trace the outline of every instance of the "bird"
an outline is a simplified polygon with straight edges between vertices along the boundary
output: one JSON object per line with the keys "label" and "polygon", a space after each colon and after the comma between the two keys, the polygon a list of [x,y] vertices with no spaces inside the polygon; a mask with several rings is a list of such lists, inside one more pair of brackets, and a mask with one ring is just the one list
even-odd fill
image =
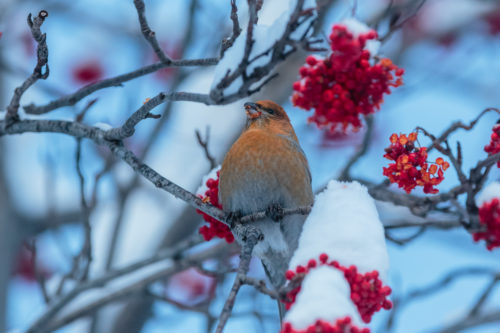
{"label": "bird", "polygon": [[[312,205],[314,199],[311,182],[311,175],[307,159],[300,145],[287,113],[281,106],[270,100],[243,103],[247,117],[245,126],[241,134],[228,151],[221,166],[219,177],[219,201],[224,211],[233,216],[240,216],[266,211],[266,218],[251,223],[265,236],[254,248],[253,254],[261,259],[267,276],[276,291],[286,283],[285,274],[292,255],[298,245],[298,241],[306,216],[298,214],[283,216],[283,208],[294,208]],[[235,235],[236,240],[242,245],[241,236]]]}

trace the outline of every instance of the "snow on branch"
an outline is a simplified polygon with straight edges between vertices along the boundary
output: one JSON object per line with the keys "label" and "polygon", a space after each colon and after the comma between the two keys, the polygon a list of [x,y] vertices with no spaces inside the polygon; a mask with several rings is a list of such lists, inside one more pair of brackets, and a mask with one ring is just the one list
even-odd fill
{"label": "snow on branch", "polygon": [[[383,285],[387,278],[389,262],[385,241],[383,226],[379,219],[375,205],[366,188],[357,182],[347,183],[331,181],[323,192],[316,196],[314,205],[304,225],[299,241],[299,245],[290,262],[286,277],[292,285],[297,281],[302,281],[300,285],[287,293],[286,307],[291,309],[285,318],[284,332],[301,332],[309,327],[317,327],[323,325],[338,326],[348,317],[348,324],[358,324],[360,318],[366,323],[370,322],[373,313],[383,308],[390,309],[393,305],[387,298],[391,292],[390,288]],[[349,328],[351,332],[357,332],[358,328]],[[332,297],[322,297],[323,292]],[[322,304],[316,306],[313,300]],[[353,314],[351,308],[358,309]]]}

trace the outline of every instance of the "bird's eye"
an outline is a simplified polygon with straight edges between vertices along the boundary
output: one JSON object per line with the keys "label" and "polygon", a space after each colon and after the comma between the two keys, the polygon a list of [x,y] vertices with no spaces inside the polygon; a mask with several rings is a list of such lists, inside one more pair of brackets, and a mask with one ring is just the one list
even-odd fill
{"label": "bird's eye", "polygon": [[269,108],[264,109],[266,110],[266,112],[272,115],[274,114],[274,110]]}

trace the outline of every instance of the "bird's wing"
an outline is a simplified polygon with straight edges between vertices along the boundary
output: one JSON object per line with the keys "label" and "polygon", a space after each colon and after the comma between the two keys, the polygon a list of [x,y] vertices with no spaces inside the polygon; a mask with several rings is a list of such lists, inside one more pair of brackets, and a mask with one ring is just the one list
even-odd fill
{"label": "bird's wing", "polygon": [[307,173],[309,177],[309,182],[312,183],[312,178],[306,156],[299,143],[295,140],[289,136],[281,134],[277,135],[285,139],[286,139],[287,142],[301,154],[305,169],[307,170]]}

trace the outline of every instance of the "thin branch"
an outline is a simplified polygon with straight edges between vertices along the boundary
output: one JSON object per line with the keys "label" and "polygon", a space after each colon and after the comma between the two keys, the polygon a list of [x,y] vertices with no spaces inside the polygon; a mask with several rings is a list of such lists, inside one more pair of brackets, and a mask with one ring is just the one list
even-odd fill
{"label": "thin branch", "polygon": [[463,227],[463,224],[461,222],[453,220],[448,221],[447,219],[442,221],[436,221],[420,222],[402,221],[402,222],[384,225],[384,229],[389,230],[406,228],[417,227],[423,227],[428,228],[430,227],[440,229],[448,229],[460,227]]}
{"label": "thin branch", "polygon": [[492,292],[496,286],[500,281],[500,274],[497,274],[491,281],[487,286],[478,299],[475,304],[471,309],[468,314],[468,318],[471,318],[477,316],[480,311],[490,295],[492,294]]}
{"label": "thin branch", "polygon": [[[94,83],[81,88],[74,93],[62,97],[44,105],[37,106],[33,104],[22,106],[27,114],[44,114],[59,108],[61,107],[74,105],[80,100],[101,89],[111,87],[121,86],[122,83],[145,75],[156,71],[167,66],[161,63],[157,63],[152,65],[146,66],[135,71],[124,74]],[[192,93],[175,92],[173,93],[167,93],[167,98],[172,101],[191,101],[209,104],[211,103],[207,95]],[[189,66],[215,65],[216,60],[212,59],[200,59],[198,60],[185,60],[173,61],[170,66],[175,66],[175,64],[180,62],[183,63],[189,62]]]}
{"label": "thin branch", "polygon": [[267,287],[265,281],[246,276],[245,276],[241,278],[241,283],[244,284],[252,286],[258,291],[263,294],[267,295],[273,299],[279,300],[279,296],[277,292]]}
{"label": "thin branch", "polygon": [[155,271],[146,275],[137,281],[116,290],[103,294],[93,301],[83,304],[68,312],[54,320],[52,316],[46,321],[42,322],[38,321],[29,328],[27,333],[39,333],[52,332],[84,316],[92,314],[103,306],[138,293],[142,293],[150,284],[158,280],[172,275],[189,267],[194,263],[203,261],[207,259],[212,258],[217,255],[219,251],[227,246],[225,243],[219,243],[201,252],[188,255],[184,258],[175,262],[175,264]]}
{"label": "thin branch", "polygon": [[155,32],[151,30],[147,21],[145,14],[145,3],[141,0],[134,0],[134,4],[136,8],[141,29],[143,35],[153,49],[159,60],[163,63],[169,63],[173,60],[167,56],[160,47],[155,35]]}
{"label": "thin branch", "polygon": [[428,151],[430,151],[435,147],[433,146],[439,145],[449,137],[453,133],[459,129],[463,129],[468,131],[474,128],[474,127],[483,116],[490,112],[495,112],[500,115],[500,109],[494,108],[486,108],[475,118],[468,124],[466,124],[460,121],[457,121],[453,123],[436,139],[432,142],[431,146],[428,147]]}
{"label": "thin branch", "polygon": [[195,235],[195,236],[180,243],[173,248],[162,251],[149,258],[129,265],[122,268],[110,271],[103,275],[97,278],[83,282],[78,285],[66,294],[58,298],[53,299],[49,306],[39,318],[32,324],[28,330],[28,332],[38,332],[39,328],[44,327],[53,319],[56,314],[79,295],[88,290],[96,288],[102,287],[118,278],[131,274],[145,267],[170,258],[174,258],[187,249],[191,248],[196,245],[204,242],[200,235]]}
{"label": "thin branch", "polygon": [[[48,50],[46,42],[46,34],[40,31],[41,26],[48,15],[47,11],[43,10],[32,20],[31,14],[28,15],[27,21],[33,37],[37,43],[37,63],[32,74],[18,87],[14,90],[14,94],[9,105],[7,106],[6,125],[8,126],[13,122],[19,120],[18,110],[20,105],[20,100],[25,91],[38,80],[41,79],[45,80],[49,76],[48,55]],[[45,67],[45,71],[42,73],[44,67]]]}
{"label": "thin branch", "polygon": [[417,127],[416,130],[418,132],[422,132],[426,136],[432,140],[432,144],[430,146],[428,150],[435,148],[450,159],[460,181],[463,184],[467,182],[467,178],[465,174],[461,168],[461,163],[458,162],[458,157],[456,158],[449,146],[448,140],[444,138],[445,147],[441,146],[441,144],[436,137],[421,127]]}
{"label": "thin branch", "polygon": [[236,0],[231,0],[231,11],[230,18],[232,22],[232,33],[231,37],[228,38],[223,40],[221,51],[221,59],[223,56],[225,51],[232,46],[237,37],[240,35],[242,29],[240,27],[237,12],[237,7],[235,1]]}
{"label": "thin branch", "polygon": [[[401,13],[399,8],[394,14],[392,8],[392,0],[386,13],[391,14],[389,28],[389,30],[382,36],[378,39],[382,42],[386,41],[391,35],[402,27],[406,23],[411,19],[415,17],[419,11],[423,6],[427,0],[421,0],[416,6],[411,13],[410,13],[405,17],[401,19]],[[415,2],[410,2],[408,3],[412,4]]]}
{"label": "thin branch", "polygon": [[204,151],[206,157],[210,165],[210,169],[214,169],[216,165],[216,162],[214,157],[210,152],[208,147],[210,136],[210,129],[211,128],[207,127],[206,132],[205,139],[202,138],[199,130],[195,130],[195,134],[198,142]]}
{"label": "thin branch", "polygon": [[250,262],[252,257],[252,252],[255,246],[263,236],[258,229],[252,226],[247,226],[243,232],[245,241],[240,255],[240,261],[236,277],[230,292],[219,318],[219,322],[216,329],[215,333],[222,333],[223,330],[231,314],[235,301],[236,297],[249,269]]}
{"label": "thin branch", "polygon": [[[261,2],[254,0],[248,0],[250,17],[246,30],[244,51],[239,63],[233,70],[229,69],[226,74],[211,90],[209,95],[215,104],[225,104],[233,102],[243,97],[249,96],[260,89],[262,84],[252,89],[253,85],[268,77],[277,64],[285,60],[290,54],[296,50],[295,45],[307,46],[309,44],[307,40],[307,35],[303,35],[299,37],[292,37],[292,33],[297,30],[299,26],[306,25],[310,23],[309,19],[314,20],[314,8],[303,10],[304,0],[298,0],[291,14],[281,38],[275,41],[269,48],[250,58],[252,53],[254,44],[253,37],[253,31],[258,19],[257,14],[261,6]],[[241,87],[233,92],[226,95],[224,93],[226,88],[232,84],[238,79],[242,79]],[[249,66],[253,64],[263,56],[267,56],[268,61],[258,66],[249,71]],[[291,47],[290,51],[285,51],[287,46]],[[241,34],[238,38],[244,38]]]}
{"label": "thin branch", "polygon": [[26,245],[28,249],[31,253],[32,265],[34,269],[36,278],[41,290],[42,294],[43,297],[46,304],[50,302],[50,296],[49,296],[46,284],[46,280],[41,271],[39,270],[37,262],[37,250],[36,241],[34,238],[32,244],[26,244]]}
{"label": "thin branch", "polygon": [[125,123],[121,127],[112,129],[106,132],[106,140],[121,140],[125,138],[129,137],[133,135],[135,131],[135,126],[141,121],[147,118],[157,118],[156,116],[151,114],[150,111],[157,106],[165,102],[166,96],[163,92],[150,99],[127,119]]}
{"label": "thin branch", "polygon": [[[397,314],[401,311],[403,307],[419,298],[423,298],[434,294],[441,291],[446,287],[456,280],[463,277],[488,275],[495,276],[499,275],[500,273],[492,269],[484,267],[467,267],[450,271],[442,278],[437,281],[422,288],[415,289],[406,294],[404,297],[394,298],[394,307],[389,316],[385,326],[387,330],[390,330],[394,323]],[[455,332],[454,330],[449,332]]]}
{"label": "thin branch", "polygon": [[442,333],[452,333],[461,332],[468,328],[471,328],[480,326],[495,322],[500,322],[500,309],[496,309],[487,313],[476,316],[471,318],[467,318],[460,320],[452,325],[444,329],[437,330],[437,332]]}
{"label": "thin branch", "polygon": [[385,237],[389,240],[393,242],[398,245],[403,246],[414,240],[422,235],[427,229],[425,226],[421,226],[413,235],[403,238],[397,238],[393,236],[386,230],[385,233]]}
{"label": "thin branch", "polygon": [[366,122],[366,131],[362,141],[361,145],[357,151],[349,160],[343,169],[340,173],[339,180],[350,180],[351,178],[350,174],[350,170],[362,156],[364,156],[368,150],[371,142],[372,142],[371,138],[372,136],[374,124],[374,117],[370,115],[365,118]]}
{"label": "thin branch", "polygon": [[80,253],[77,259],[78,262],[83,261],[84,265],[82,271],[80,275],[80,280],[86,280],[88,276],[89,271],[92,260],[92,248],[91,235],[90,214],[90,210],[89,206],[85,197],[85,179],[82,172],[80,162],[81,164],[81,138],[77,138],[76,161],[76,168],[79,180],[80,190],[80,198],[82,210],[83,218],[84,236],[85,234],[84,243]]}
{"label": "thin branch", "polygon": [[161,295],[156,293],[149,290],[147,292],[146,290],[146,295],[153,298],[154,300],[164,302],[172,305],[178,308],[178,309],[190,311],[200,313],[207,315],[210,315],[207,308],[206,303],[199,304],[194,306],[190,306],[182,303],[182,302],[177,301],[165,295]]}

